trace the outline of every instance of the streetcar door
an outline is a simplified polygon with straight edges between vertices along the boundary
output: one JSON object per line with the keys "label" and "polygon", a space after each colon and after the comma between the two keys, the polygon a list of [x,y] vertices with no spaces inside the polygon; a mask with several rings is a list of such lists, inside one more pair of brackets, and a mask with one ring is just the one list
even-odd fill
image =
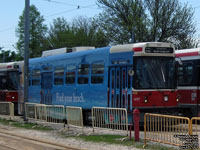
{"label": "streetcar door", "polygon": [[123,108],[127,108],[127,103],[128,105],[127,100],[127,68],[123,67],[125,68],[122,68],[121,76],[122,80],[121,82],[122,86],[121,84],[122,89],[121,94],[121,103]]}
{"label": "streetcar door", "polygon": [[126,85],[127,91],[126,89],[127,93],[127,107],[126,107],[128,111],[131,111],[132,109],[132,90],[133,84],[132,86],[133,80],[133,78],[134,72],[132,67],[127,67],[127,78],[126,83],[127,81],[127,87]]}
{"label": "streetcar door", "polygon": [[115,68],[110,68],[110,72],[109,73],[110,75],[109,80],[110,78],[109,82],[110,80],[109,87],[109,102],[108,106],[113,107],[115,107],[115,91],[116,81],[115,76],[116,78],[115,72],[116,74]]}
{"label": "streetcar door", "polygon": [[128,74],[128,70],[130,70],[130,68],[128,67],[117,67],[113,68],[110,68],[110,72],[109,89],[109,102],[108,106],[112,107],[121,108],[127,108],[127,110],[131,110],[132,108],[132,76]]}
{"label": "streetcar door", "polygon": [[42,79],[41,77],[41,102],[42,104],[46,104],[51,105],[52,103],[52,92],[51,94],[52,86],[52,78],[53,80],[52,76],[52,72],[43,72],[41,75]]}

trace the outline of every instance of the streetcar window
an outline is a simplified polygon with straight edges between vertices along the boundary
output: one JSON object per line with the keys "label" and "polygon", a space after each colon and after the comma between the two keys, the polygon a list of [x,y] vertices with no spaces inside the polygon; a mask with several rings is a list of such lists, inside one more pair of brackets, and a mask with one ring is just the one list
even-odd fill
{"label": "streetcar window", "polygon": [[132,88],[131,87],[131,77],[128,73],[128,89]]}
{"label": "streetcar window", "polygon": [[92,64],[92,74],[104,74],[104,64],[96,63],[97,64]]}
{"label": "streetcar window", "polygon": [[123,85],[123,89],[125,89],[126,85],[126,71],[124,69],[122,73],[123,75],[122,74],[123,81],[122,79]]}
{"label": "streetcar window", "polygon": [[190,62],[186,61],[187,62],[183,62],[183,65],[179,66],[178,71],[178,84],[181,86],[187,86],[196,85],[198,83],[193,81],[195,81],[195,78],[193,78],[193,74],[194,76],[193,71],[194,71],[193,68],[193,64],[190,60]]}
{"label": "streetcar window", "polygon": [[112,89],[114,89],[114,88],[115,84],[114,86],[115,82],[115,72],[116,71],[112,70]]}
{"label": "streetcar window", "polygon": [[92,65],[92,70],[91,83],[94,84],[98,84],[103,83],[104,79],[103,75],[104,73],[104,63],[95,63],[93,64]]}
{"label": "streetcar window", "polygon": [[6,72],[1,72],[0,75],[0,86],[1,84],[0,89],[3,90],[16,90],[18,89],[19,81],[19,75],[17,71],[6,71],[8,72],[4,71]]}
{"label": "streetcar window", "polygon": [[75,84],[75,72],[66,72],[66,84]]}
{"label": "streetcar window", "polygon": [[57,85],[63,85],[63,79],[61,78],[54,78],[54,84]]}
{"label": "streetcar window", "polygon": [[[32,72],[32,86],[36,86],[40,85],[40,80],[41,76],[40,69],[33,69]],[[30,78],[30,74],[29,72],[29,76]]]}
{"label": "streetcar window", "polygon": [[120,76],[120,73],[118,69],[117,74],[117,89],[119,89]]}
{"label": "streetcar window", "polygon": [[78,84],[87,84],[88,82],[88,77],[79,77],[78,80]]}
{"label": "streetcar window", "polygon": [[51,71],[52,70],[52,66],[42,66],[43,71]]}
{"label": "streetcar window", "polygon": [[54,76],[54,84],[57,85],[63,85],[64,84],[63,80],[64,82],[64,67],[58,66],[60,67],[55,67]]}
{"label": "streetcar window", "polygon": [[78,70],[78,74],[81,75],[88,75],[89,73],[89,64],[80,64]]}
{"label": "streetcar window", "polygon": [[54,77],[63,77],[64,75],[64,67],[57,67],[55,68]]}
{"label": "streetcar window", "polygon": [[80,64],[78,68],[78,76],[79,74],[78,79],[78,84],[88,84],[88,80],[89,70],[89,64]]}
{"label": "streetcar window", "polygon": [[[174,89],[176,85],[175,70],[175,59],[172,57],[161,57],[153,56],[151,57],[134,57],[134,69],[135,75],[134,73],[133,87],[136,89],[169,89],[173,88]],[[128,78],[128,87],[129,87],[131,79]]]}
{"label": "streetcar window", "polygon": [[36,79],[33,79],[32,81],[32,85],[35,86],[40,85],[40,80]]}
{"label": "streetcar window", "polygon": [[91,83],[94,84],[98,84],[103,83],[103,78],[104,80],[103,76],[92,76],[91,79]]}
{"label": "streetcar window", "polygon": [[32,72],[32,78],[40,78],[40,69],[33,69]]}
{"label": "streetcar window", "polygon": [[67,67],[66,74],[65,83],[68,84],[75,84],[76,72],[76,66],[74,65],[70,65],[68,66]]}

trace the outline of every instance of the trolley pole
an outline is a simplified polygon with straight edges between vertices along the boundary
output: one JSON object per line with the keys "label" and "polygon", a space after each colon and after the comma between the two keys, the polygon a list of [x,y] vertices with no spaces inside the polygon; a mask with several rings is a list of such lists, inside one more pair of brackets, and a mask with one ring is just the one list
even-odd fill
{"label": "trolley pole", "polygon": [[25,43],[24,50],[24,121],[27,121],[25,109],[25,102],[29,101],[28,100],[28,82],[29,84],[28,74],[29,58],[29,30],[30,22],[29,20],[30,0],[25,0],[25,36],[24,45]]}

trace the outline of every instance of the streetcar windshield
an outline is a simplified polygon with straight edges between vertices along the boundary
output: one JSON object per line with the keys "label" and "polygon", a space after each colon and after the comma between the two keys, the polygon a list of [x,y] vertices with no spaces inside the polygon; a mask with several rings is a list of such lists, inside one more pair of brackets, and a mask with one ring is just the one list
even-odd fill
{"label": "streetcar windshield", "polygon": [[175,58],[171,57],[134,57],[134,65],[135,73],[133,81],[133,87],[136,89],[175,89],[176,85],[175,79],[176,81],[175,74]]}
{"label": "streetcar windshield", "polygon": [[14,71],[11,71],[7,72],[0,72],[0,90],[16,90],[18,89],[19,77],[18,72]]}

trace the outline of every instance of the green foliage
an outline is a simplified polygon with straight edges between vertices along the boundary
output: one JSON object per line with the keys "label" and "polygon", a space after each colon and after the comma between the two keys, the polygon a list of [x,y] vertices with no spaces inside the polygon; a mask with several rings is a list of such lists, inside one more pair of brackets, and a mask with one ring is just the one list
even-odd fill
{"label": "green foliage", "polygon": [[[30,55],[31,59],[33,57],[41,56],[41,52],[43,49],[43,45],[45,45],[46,39],[45,41],[45,37],[47,30],[47,26],[43,24],[44,20],[44,17],[40,15],[40,13],[34,5],[31,5],[30,8],[30,41],[29,45]],[[18,52],[23,58],[24,52],[24,25],[25,27],[24,20],[25,16],[25,12],[24,10],[22,14],[19,18],[18,27],[16,30],[16,34],[18,38],[19,38],[17,44],[16,42],[16,47],[18,51]]]}
{"label": "green foliage", "polygon": [[191,37],[193,37],[195,32],[196,32],[195,26],[193,22],[194,10],[186,5],[182,5],[179,1],[180,0],[159,0],[161,1],[155,0],[146,0],[145,3],[146,1],[147,10],[149,11],[151,19],[150,20],[150,25],[149,27],[151,32],[150,39],[150,40],[155,41],[168,41],[173,42],[176,46],[178,48],[190,48],[195,47],[194,42]]}
{"label": "green foliage", "polygon": [[99,16],[98,20],[102,30],[106,33],[106,37],[108,38],[111,43],[129,43],[132,36],[133,30],[135,34],[135,42],[155,41],[166,42],[171,42],[175,44],[177,48],[191,48],[197,46],[197,42],[192,38],[195,34],[196,30],[193,20],[194,13],[194,9],[185,4],[180,3],[179,0],[117,0],[97,0],[100,7],[102,7],[104,11]]}
{"label": "green foliage", "polygon": [[0,63],[4,62],[8,62],[17,61],[21,60],[21,59],[20,55],[13,51],[9,50],[1,50],[0,53]]}
{"label": "green foliage", "polygon": [[47,38],[49,42],[49,47],[53,48],[52,49],[56,48],[65,47],[71,47],[72,43],[73,43],[74,35],[73,31],[72,31],[70,26],[68,22],[63,18],[58,18],[53,20],[53,24],[51,24],[49,31],[48,37]]}
{"label": "green foliage", "polygon": [[76,45],[81,46],[90,46],[101,47],[106,46],[108,45],[108,41],[105,36],[104,32],[99,28],[98,24],[97,24],[95,19],[83,17],[79,17],[79,18],[73,20],[72,24],[72,28],[75,33],[75,36],[77,43]]}
{"label": "green foliage", "polygon": [[[93,46],[98,47],[107,46],[109,42],[108,41],[104,33],[98,26],[95,22],[95,20],[84,17],[79,17],[78,19],[74,19],[71,23],[68,23],[64,18],[60,18],[54,19],[52,24],[51,24],[49,29],[47,29],[47,26],[43,24],[44,20],[43,16],[41,16],[39,12],[35,6],[31,4],[30,9],[30,39],[29,48],[30,58],[41,56],[42,51],[45,50],[54,49],[63,47],[67,47],[69,48],[79,46]],[[22,14],[19,18],[18,27],[16,30],[16,34],[18,38],[19,38],[17,43],[16,44],[17,52],[21,57],[21,59],[24,55],[24,22],[25,12],[24,10]]]}
{"label": "green foliage", "polygon": [[[97,0],[99,6],[103,8],[103,12],[97,17],[91,18],[83,17],[79,17],[71,22],[67,22],[65,18],[60,18],[54,19],[49,29],[44,24],[44,17],[40,15],[40,13],[34,5],[30,5],[30,58],[41,56],[42,50],[54,49],[64,47],[89,46],[102,47],[111,44],[115,44],[132,43],[131,39],[134,34],[135,42],[149,42],[153,41],[168,42],[174,43],[177,49],[190,48],[196,47],[199,45],[199,41],[197,41],[193,38],[196,30],[193,20],[194,13],[194,9],[185,4],[180,3],[179,0],[106,0]],[[17,54],[9,52],[9,57],[13,60],[12,56],[15,56],[17,60],[22,59],[24,54],[24,20],[25,10],[19,18],[18,27],[16,30],[16,34],[19,39],[16,44]],[[2,58],[0,53],[0,59]]]}
{"label": "green foliage", "polygon": [[98,22],[102,29],[106,34],[106,36],[109,40],[110,42],[115,44],[124,43],[129,43],[132,36],[132,33],[134,29],[135,35],[135,41],[137,42],[144,41],[148,41],[148,30],[147,25],[148,23],[147,16],[145,13],[145,7],[144,9],[142,1],[127,0],[98,0],[100,6],[105,10],[99,15]]}
{"label": "green foliage", "polygon": [[53,24],[50,27],[48,37],[49,47],[53,48],[51,49],[63,47],[67,47],[86,46],[91,46],[100,47],[108,45],[108,41],[105,36],[102,30],[100,30],[93,20],[85,17],[80,17],[77,19],[75,19],[71,22],[73,23],[69,23],[63,18],[58,18],[53,20]]}

